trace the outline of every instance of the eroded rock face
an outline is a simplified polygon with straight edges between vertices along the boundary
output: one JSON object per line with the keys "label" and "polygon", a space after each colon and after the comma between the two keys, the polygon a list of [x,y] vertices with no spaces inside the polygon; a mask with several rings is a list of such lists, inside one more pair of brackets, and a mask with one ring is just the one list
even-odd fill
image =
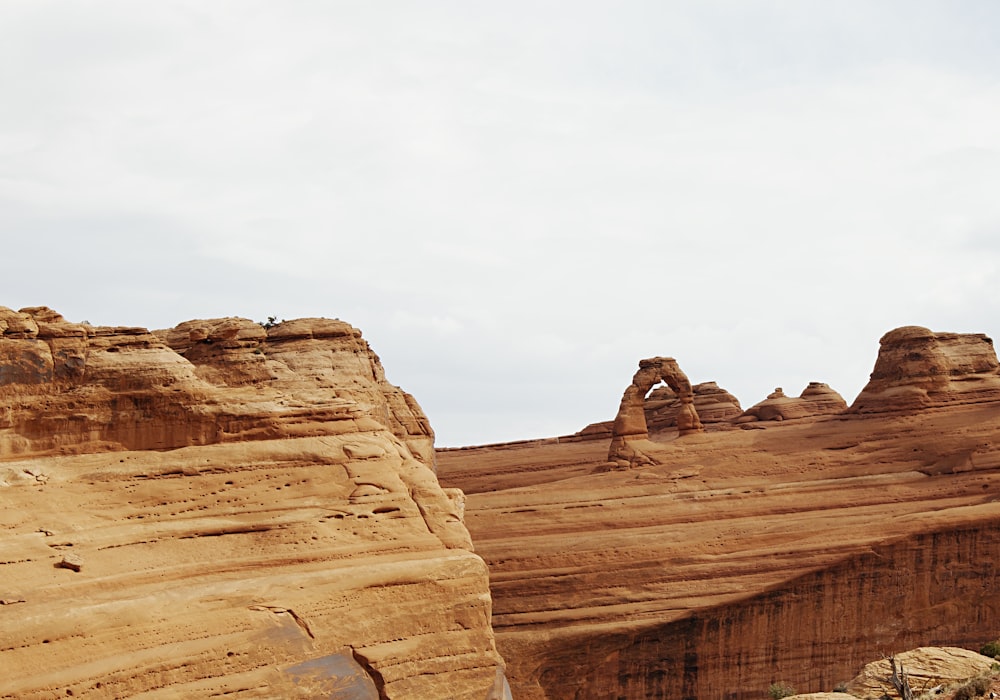
{"label": "eroded rock face", "polygon": [[237,318],[190,321],[171,329],[152,333],[143,328],[97,327],[69,323],[45,306],[14,311],[0,306],[0,395],[7,410],[0,422],[0,454],[67,453],[108,449],[169,449],[192,445],[336,433],[375,421],[405,442],[417,458],[432,467],[434,434],[427,419],[413,397],[387,382],[381,363],[357,329],[344,322],[328,319],[301,319],[282,323],[267,330],[250,320]]}
{"label": "eroded rock face", "polygon": [[[726,423],[739,416],[742,411],[738,398],[712,381],[693,385],[693,404],[702,425]],[[653,389],[646,398],[644,408],[648,429],[653,433],[677,427],[678,414],[684,405],[681,399],[673,389],[665,385]]]}
{"label": "eroded rock face", "polygon": [[480,449],[439,453],[441,481],[469,492],[466,519],[480,553],[490,565],[497,639],[516,698],[696,698],[700,700],[766,700],[769,683],[785,680],[801,692],[827,690],[854,677],[862,665],[887,653],[928,643],[979,646],[1000,630],[1000,608],[993,599],[1000,582],[1000,502],[1000,403],[967,405],[917,416],[873,416],[851,421],[791,421],[776,430],[711,432],[705,439],[662,446],[664,464],[631,471],[597,471],[604,456],[600,442],[527,445],[515,450]]}
{"label": "eroded rock face", "polygon": [[463,494],[440,488],[433,470],[432,431],[415,400],[387,382],[378,359],[355,328],[338,320],[304,319],[265,329],[243,318],[193,321],[164,332],[70,324],[49,309],[0,310],[0,601],[1,698],[98,697],[268,697],[485,698],[503,688],[502,662],[494,647],[486,566],[474,552],[462,518]]}
{"label": "eroded rock face", "polygon": [[704,431],[704,429],[694,405],[694,393],[690,382],[674,358],[656,357],[642,360],[631,384],[625,389],[613,427],[613,433],[607,461],[625,467],[654,463],[642,448],[644,442],[648,442],[649,436],[645,412],[645,398],[653,386],[664,381],[675,393],[680,404],[676,413],[675,421],[680,436]]}
{"label": "eroded rock face", "polygon": [[[439,453],[441,482],[467,492],[466,520],[481,553],[490,565],[498,646],[509,662],[508,677],[518,700],[661,697],[706,700],[765,700],[770,683],[783,680],[804,693],[826,691],[852,679],[864,664],[885,654],[928,644],[977,648],[1000,630],[1000,608],[994,600],[1000,581],[1000,397],[990,393],[995,362],[981,339],[956,343],[966,349],[949,360],[962,371],[949,375],[931,410],[884,410],[828,417],[840,398],[824,385],[811,384],[799,399],[774,395],[778,408],[815,401],[816,419],[783,420],[779,429],[715,431],[694,439],[640,443],[649,463],[630,471],[606,469],[604,443],[597,440],[537,441],[498,449],[491,446]],[[880,380],[913,385],[913,366],[898,375],[879,363]],[[926,365],[916,350],[893,361],[912,361],[920,377]]]}
{"label": "eroded rock face", "polygon": [[736,419],[737,424],[758,421],[781,421],[841,413],[847,408],[846,402],[840,394],[823,382],[811,382],[798,397],[788,397],[779,386],[765,400],[749,408]]}
{"label": "eroded rock face", "polygon": [[1000,369],[992,339],[982,334],[935,333],[924,327],[907,326],[889,332],[881,338],[879,354],[869,382],[853,403],[850,410],[855,413],[875,413],[891,411],[912,411],[930,407],[995,400],[1000,397]]}

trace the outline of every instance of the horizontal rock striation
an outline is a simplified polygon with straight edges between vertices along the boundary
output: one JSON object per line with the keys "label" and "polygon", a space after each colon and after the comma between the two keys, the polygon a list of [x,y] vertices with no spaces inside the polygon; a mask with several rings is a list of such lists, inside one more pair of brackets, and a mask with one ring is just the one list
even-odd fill
{"label": "horizontal rock striation", "polygon": [[172,449],[191,445],[336,433],[378,423],[406,442],[417,459],[433,465],[433,432],[426,417],[411,396],[387,382],[381,364],[358,330],[341,321],[303,318],[266,329],[247,319],[234,318],[187,322],[171,330],[152,333],[143,328],[101,327],[68,323],[52,310],[40,306],[15,312],[0,306],[0,453],[21,455],[84,452],[120,449]]}
{"label": "horizontal rock striation", "polygon": [[492,631],[487,569],[473,549],[462,519],[462,492],[440,488],[433,470],[432,431],[414,399],[386,382],[380,363],[356,329],[340,321],[307,318],[266,329],[242,318],[196,321],[153,334],[138,328],[106,328],[70,323],[41,306],[16,312],[0,308],[0,603],[0,698],[248,697],[504,698],[506,690]]}
{"label": "horizontal rock striation", "polygon": [[992,339],[982,334],[937,333],[919,326],[908,326],[893,330],[882,337],[877,361],[868,383],[850,407],[854,413],[876,413],[890,411],[909,411],[955,404],[1000,400],[1000,369]]}
{"label": "horizontal rock striation", "polygon": [[736,418],[734,422],[741,423],[760,421],[780,421],[813,417],[841,413],[847,408],[847,404],[840,394],[821,382],[810,382],[799,397],[787,397],[781,388],[777,388],[762,401],[748,409]]}
{"label": "horizontal rock striation", "polygon": [[[845,411],[832,389],[813,383],[799,399],[774,402],[780,423],[758,415],[754,430],[724,430],[641,442],[645,461],[629,470],[607,470],[602,441],[538,442],[499,450],[488,447],[438,453],[441,482],[467,492],[466,523],[490,569],[498,649],[506,657],[513,693],[518,699],[615,697],[764,700],[771,682],[787,681],[801,692],[827,691],[853,677],[871,658],[927,644],[977,646],[998,636],[1000,608],[995,602],[1000,542],[1000,396],[992,393],[995,358],[984,336],[965,340],[903,329],[886,335],[863,411]],[[933,349],[951,363],[945,378],[927,370],[926,353],[911,346],[902,355],[894,338]],[[923,390],[930,403],[893,402],[897,392],[904,397]]]}
{"label": "horizontal rock striation", "polygon": [[600,442],[540,445],[500,451],[458,451],[439,454],[440,479],[469,492],[465,518],[480,553],[490,565],[497,639],[517,698],[670,697],[764,699],[770,682],[788,680],[801,691],[822,690],[849,679],[875,653],[927,643],[978,644],[997,635],[1000,611],[992,600],[1000,545],[995,536],[1000,514],[1000,404],[983,404],[917,416],[859,420],[817,419],[759,431],[726,431],[661,444],[657,465],[629,471],[602,472]]}
{"label": "horizontal rock striation", "polygon": [[[699,611],[681,620],[630,634],[612,634],[600,641],[599,663],[584,663],[584,673],[561,665],[543,677],[547,697],[709,698],[765,698],[770,684],[782,680],[799,689],[829,690],[849,680],[868,659],[922,644],[981,646],[984,630],[965,616],[998,618],[993,593],[1000,582],[1000,568],[993,559],[1000,548],[999,519],[975,525],[920,535],[882,545],[739,602]],[[849,687],[860,696],[878,698],[886,692],[862,694],[862,682],[856,679]],[[576,653],[572,642],[558,652],[565,655]]]}

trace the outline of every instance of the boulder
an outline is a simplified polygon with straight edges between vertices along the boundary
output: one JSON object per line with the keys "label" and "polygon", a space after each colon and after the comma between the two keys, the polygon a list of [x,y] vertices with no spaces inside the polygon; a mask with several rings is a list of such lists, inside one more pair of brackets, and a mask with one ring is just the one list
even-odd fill
{"label": "boulder", "polygon": [[[922,647],[896,654],[896,665],[901,664],[909,680],[910,687],[918,694],[933,687],[963,681],[990,670],[995,660],[964,648],[952,647]],[[847,693],[866,700],[880,700],[892,687],[888,680],[892,673],[889,659],[885,658],[866,665],[858,675],[847,684]]]}

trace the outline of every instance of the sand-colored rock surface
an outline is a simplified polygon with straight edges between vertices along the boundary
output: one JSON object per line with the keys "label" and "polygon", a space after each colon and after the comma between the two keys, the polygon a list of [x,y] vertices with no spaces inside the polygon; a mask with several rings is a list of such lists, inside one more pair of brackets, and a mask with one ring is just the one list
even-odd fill
{"label": "sand-colored rock surface", "polygon": [[0,308],[0,689],[0,698],[163,697],[503,698],[504,683],[490,625],[491,604],[486,566],[473,550],[461,517],[461,492],[441,489],[433,472],[432,431],[414,399],[387,382],[377,358],[356,329],[340,321],[305,319],[266,329],[242,318],[196,321],[154,334],[140,328],[101,328],[69,323],[42,306],[17,312]]}
{"label": "sand-colored rock surface", "polygon": [[[967,649],[952,647],[922,647],[893,655],[898,668],[903,667],[910,687],[916,695],[956,683],[990,671],[996,660]],[[845,687],[848,693],[864,700],[879,700],[888,693],[894,693],[893,687],[887,680],[892,672],[889,659],[881,659],[865,665],[861,672]]]}
{"label": "sand-colored rock surface", "polygon": [[[917,408],[909,404],[876,413],[848,413],[758,424],[758,430],[728,430],[642,443],[652,463],[627,471],[606,471],[603,441],[553,442],[439,452],[439,479],[467,492],[466,521],[478,550],[490,566],[498,647],[506,659],[514,696],[522,700],[545,698],[620,698],[765,699],[771,682],[786,681],[801,692],[828,692],[886,653],[931,644],[977,647],[1000,633],[1000,402],[978,392],[976,401],[954,401]],[[900,371],[895,386],[925,381]]]}

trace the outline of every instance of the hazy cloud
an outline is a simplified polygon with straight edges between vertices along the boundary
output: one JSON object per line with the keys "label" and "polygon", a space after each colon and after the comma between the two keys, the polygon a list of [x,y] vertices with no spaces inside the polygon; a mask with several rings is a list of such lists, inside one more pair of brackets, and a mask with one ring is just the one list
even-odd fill
{"label": "hazy cloud", "polygon": [[828,381],[851,401],[873,365],[879,336],[894,326],[915,323],[942,330],[992,332],[1000,302],[997,284],[1000,166],[1000,49],[994,39],[1000,8],[991,2],[596,2],[566,3],[120,2],[67,3],[31,0],[0,5],[0,222],[4,246],[0,305],[51,305],[73,319],[161,327],[205,316],[337,316],[360,326],[384,360],[390,378],[418,396],[445,445],[569,432],[612,415],[640,356],[674,355],[694,381],[716,379],[749,406],[777,385],[796,393],[810,380]]}

